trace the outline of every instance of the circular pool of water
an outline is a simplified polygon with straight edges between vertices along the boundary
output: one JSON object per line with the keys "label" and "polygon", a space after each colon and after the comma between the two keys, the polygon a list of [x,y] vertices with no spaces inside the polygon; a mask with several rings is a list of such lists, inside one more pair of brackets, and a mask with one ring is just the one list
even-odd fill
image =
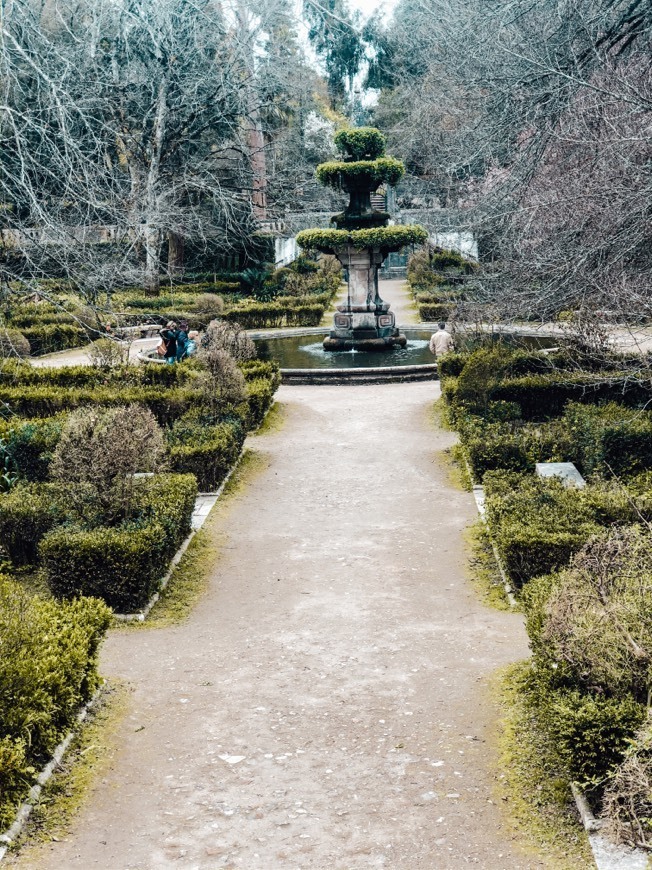
{"label": "circular pool of water", "polygon": [[[326,369],[372,369],[394,367],[433,365],[436,361],[428,348],[433,329],[413,328],[400,328],[408,340],[406,348],[396,347],[384,352],[342,351],[324,351],[322,342],[327,330],[320,334],[316,333],[258,337],[254,338],[259,359],[274,360],[279,363],[281,370]],[[554,337],[501,333],[496,339],[526,347],[544,348],[554,346]],[[461,349],[474,339],[462,335],[456,337],[456,343]]]}

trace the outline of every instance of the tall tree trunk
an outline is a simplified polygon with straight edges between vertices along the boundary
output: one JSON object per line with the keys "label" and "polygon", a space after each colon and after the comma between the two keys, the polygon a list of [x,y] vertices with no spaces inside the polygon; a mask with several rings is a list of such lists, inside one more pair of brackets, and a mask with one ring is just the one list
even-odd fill
{"label": "tall tree trunk", "polygon": [[151,154],[145,194],[146,204],[146,216],[144,230],[144,235],[146,254],[145,281],[145,291],[147,295],[160,295],[160,256],[162,236],[160,227],[157,189],[162,149],[165,133],[168,109],[167,102],[167,75],[163,74],[159,83],[156,116],[153,123]]}
{"label": "tall tree trunk", "polygon": [[255,217],[260,220],[265,220],[267,216],[267,209],[266,188],[267,184],[265,147],[263,134],[257,110],[250,108],[250,126],[248,134],[248,141],[253,179],[252,204]]}
{"label": "tall tree trunk", "polygon": [[246,84],[247,104],[247,117],[245,121],[248,151],[252,175],[252,207],[254,215],[258,220],[265,220],[267,216],[267,201],[266,196],[267,178],[265,144],[257,103],[257,95],[253,84],[256,80],[256,70],[251,33],[250,12],[243,3],[239,1],[236,12],[240,29],[243,34],[247,34],[249,38],[244,41],[244,59],[248,72],[248,80]]}
{"label": "tall tree trunk", "polygon": [[171,275],[180,275],[183,269],[184,258],[185,238],[181,235],[173,231],[169,231],[168,236],[168,269]]}
{"label": "tall tree trunk", "polygon": [[146,225],[144,229],[145,263],[144,289],[147,296],[158,296],[160,293],[160,266],[161,232],[157,227],[150,225]]}

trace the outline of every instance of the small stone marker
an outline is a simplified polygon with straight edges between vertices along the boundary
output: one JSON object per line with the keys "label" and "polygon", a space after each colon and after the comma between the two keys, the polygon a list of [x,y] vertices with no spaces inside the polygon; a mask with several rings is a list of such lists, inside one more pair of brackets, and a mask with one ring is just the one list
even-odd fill
{"label": "small stone marker", "polygon": [[577,488],[584,488],[587,484],[573,463],[569,462],[550,462],[546,463],[536,463],[536,474],[543,478],[559,477],[566,487],[574,486]]}

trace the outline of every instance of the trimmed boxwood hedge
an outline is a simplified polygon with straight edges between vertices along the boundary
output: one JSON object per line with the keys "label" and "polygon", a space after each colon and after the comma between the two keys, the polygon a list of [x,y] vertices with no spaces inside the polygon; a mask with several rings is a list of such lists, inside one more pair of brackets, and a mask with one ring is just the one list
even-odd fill
{"label": "trimmed boxwood hedge", "polygon": [[77,324],[55,323],[37,324],[33,326],[21,328],[21,332],[29,342],[32,355],[38,355],[46,354],[83,346],[88,343],[88,336],[85,330]]}
{"label": "trimmed boxwood hedge", "polygon": [[140,482],[135,512],[138,519],[118,527],[101,527],[88,531],[60,527],[47,534],[39,543],[39,554],[48,584],[54,595],[61,598],[73,598],[79,595],[91,595],[102,599],[111,607],[120,612],[133,612],[144,606],[156,590],[167,569],[171,557],[188,533],[197,492],[197,483],[193,475],[160,475]]}
{"label": "trimmed boxwood hedge", "polygon": [[196,392],[191,387],[176,387],[166,390],[153,386],[140,386],[121,389],[117,386],[100,386],[79,388],[49,387],[45,385],[8,387],[3,385],[0,388],[0,403],[6,404],[13,413],[27,417],[50,417],[60,412],[89,405],[111,406],[135,403],[142,404],[150,409],[160,424],[164,426],[170,424],[200,400]]}
{"label": "trimmed boxwood hedge", "polygon": [[150,386],[173,387],[191,383],[196,377],[198,365],[193,359],[174,366],[152,365],[123,365],[108,369],[86,365],[47,367],[37,367],[24,362],[10,360],[4,362],[0,372],[0,386],[46,386],[69,388],[78,388],[96,386],[111,386],[123,389],[127,387]]}
{"label": "trimmed boxwood hedge", "polygon": [[240,363],[239,366],[244,376],[246,381],[250,381],[264,378],[269,380],[273,389],[274,393],[280,385],[281,381],[280,369],[279,364],[273,361],[266,361],[254,359]]}
{"label": "trimmed boxwood hedge", "polygon": [[509,471],[488,471],[484,477],[487,523],[507,573],[519,587],[534,578],[566,566],[574,554],[595,534],[606,526],[621,526],[652,519],[651,477],[645,474],[629,493],[618,485],[601,481],[589,484],[584,489],[566,488],[559,479],[542,479],[532,474],[520,474]]}
{"label": "trimmed boxwood hedge", "polygon": [[299,304],[295,303],[283,304],[276,301],[270,302],[249,302],[244,305],[234,308],[223,316],[228,322],[239,323],[244,329],[252,329],[275,328],[285,326],[318,326],[327,307],[327,303],[313,304]]}
{"label": "trimmed boxwood hedge", "polygon": [[602,406],[594,406],[571,403],[565,409],[564,420],[575,445],[582,471],[586,475],[597,471],[608,475],[610,471],[620,476],[635,474],[652,468],[652,414],[644,411],[636,411],[613,402]]}
{"label": "trimmed boxwood hedge", "polygon": [[274,387],[272,382],[265,378],[258,378],[246,382],[246,390],[247,402],[246,415],[244,420],[247,430],[255,430],[262,422],[273,401],[274,391]]}
{"label": "trimmed boxwood hedge", "polygon": [[561,415],[569,401],[591,404],[619,401],[631,407],[645,407],[652,399],[652,380],[629,373],[615,373],[560,372],[546,375],[529,375],[502,381],[493,390],[492,399],[516,402],[521,406],[524,419],[543,420]]}
{"label": "trimmed boxwood hedge", "polygon": [[0,648],[3,654],[0,675],[0,829],[5,829],[12,821],[17,806],[33,782],[36,771],[48,760],[56,746],[71,727],[80,708],[91,697],[98,685],[97,660],[98,648],[111,620],[110,611],[101,601],[81,597],[68,604],[29,596],[22,587],[7,577],[0,576]]}
{"label": "trimmed boxwood hedge", "polygon": [[38,484],[20,484],[0,497],[0,546],[16,566],[36,563],[38,554],[38,546],[43,536],[66,520],[65,508],[62,503],[65,499],[65,492],[61,484],[47,483]]}
{"label": "trimmed boxwood hedge", "polygon": [[171,469],[179,473],[191,473],[195,475],[200,491],[214,491],[219,487],[237,460],[243,445],[245,436],[244,426],[234,421],[210,426],[199,423],[192,425],[185,425],[182,417],[178,424],[173,427],[168,437],[169,444],[168,455]]}
{"label": "trimmed boxwood hedge", "polygon": [[578,490],[565,488],[561,481],[556,479],[543,480],[534,476],[500,471],[491,471],[484,474],[486,518],[493,539],[507,573],[516,585],[520,587],[534,577],[564,567],[589,538],[600,531],[594,510]]}
{"label": "trimmed boxwood hedge", "polygon": [[570,432],[562,425],[523,426],[520,422],[488,423],[476,417],[477,423],[473,425],[460,421],[461,438],[474,480],[481,482],[486,472],[501,469],[522,472],[532,472],[536,462],[567,461],[577,461],[576,445]]}
{"label": "trimmed boxwood hedge", "polygon": [[451,303],[438,303],[427,302],[418,305],[419,317],[421,321],[428,322],[432,322],[447,321],[450,317],[454,307]]}
{"label": "trimmed boxwood hedge", "polygon": [[[21,396],[18,406],[32,411],[91,404],[96,396],[102,402],[120,385],[119,374],[111,371],[103,375],[100,371],[87,366],[68,367],[60,369],[34,369],[29,366],[14,366],[14,376],[52,371],[52,377],[39,377],[27,387],[11,386],[12,396]],[[62,412],[53,417],[11,417],[0,421],[0,437],[5,441],[7,452],[15,462],[20,478],[27,481],[43,481],[47,479],[52,454],[59,440],[66,415]],[[234,460],[232,439],[224,437],[224,430],[218,429],[207,434],[214,421],[203,421],[184,442],[170,438],[168,453],[173,470],[182,473],[189,472],[196,473],[201,490],[211,490],[217,486]],[[137,367],[132,366],[123,373],[128,383],[123,391],[115,393],[115,402],[120,403],[124,398],[135,395],[133,391],[147,389],[149,396],[158,396],[158,416],[172,429],[188,410],[201,410],[198,402],[178,401],[180,395],[172,391],[172,403],[167,403],[166,398],[171,391],[164,388],[186,383],[189,390],[195,376],[196,364],[191,362],[176,366],[149,365]],[[281,380],[278,363],[254,359],[239,364],[245,378],[251,385],[248,389],[248,401],[237,411],[243,425],[248,429],[257,428],[270,405]],[[129,386],[129,380],[135,372],[140,384]],[[74,388],[77,383],[83,385],[82,393]],[[201,455],[205,457],[206,467],[202,468]],[[0,372],[0,393],[4,389]],[[219,455],[222,447],[227,451],[224,456]],[[45,408],[40,400],[44,395],[46,400]],[[58,381],[68,386],[56,387]],[[48,389],[45,385],[51,382],[53,386]],[[36,396],[38,402],[30,401]]]}
{"label": "trimmed boxwood hedge", "polygon": [[66,416],[61,415],[57,417],[29,419],[15,418],[0,421],[0,438],[4,439],[6,452],[14,462],[20,478],[29,481],[45,481],[48,475],[49,464],[54,450],[59,441]]}

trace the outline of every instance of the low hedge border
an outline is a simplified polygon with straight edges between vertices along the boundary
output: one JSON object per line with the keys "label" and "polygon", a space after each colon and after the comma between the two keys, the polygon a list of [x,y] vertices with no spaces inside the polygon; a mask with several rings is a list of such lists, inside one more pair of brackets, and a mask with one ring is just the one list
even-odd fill
{"label": "low hedge border", "polygon": [[80,598],[70,602],[59,602],[30,595],[15,581],[2,575],[0,579],[0,642],[3,652],[0,674],[0,718],[3,728],[0,747],[0,830],[12,822],[17,807],[36,774],[36,767],[45,763],[74,722],[80,707],[92,697],[98,686],[97,655],[100,643],[111,621],[111,614],[106,605],[96,599]]}
{"label": "low hedge border", "polygon": [[224,315],[224,319],[232,323],[238,323],[245,329],[279,328],[284,326],[291,327],[305,326],[310,327],[319,325],[326,309],[328,303],[312,304],[283,304],[274,301],[267,303],[251,303],[232,309]]}
{"label": "low hedge border", "polygon": [[91,595],[102,599],[115,610],[129,612],[143,606],[151,597],[172,556],[189,531],[197,492],[197,483],[193,475],[158,475],[154,478],[141,481],[136,498],[135,514],[138,519],[118,527],[100,527],[89,530],[59,527],[45,535],[39,543],[38,552],[48,585],[57,598],[69,599],[81,595]]}

